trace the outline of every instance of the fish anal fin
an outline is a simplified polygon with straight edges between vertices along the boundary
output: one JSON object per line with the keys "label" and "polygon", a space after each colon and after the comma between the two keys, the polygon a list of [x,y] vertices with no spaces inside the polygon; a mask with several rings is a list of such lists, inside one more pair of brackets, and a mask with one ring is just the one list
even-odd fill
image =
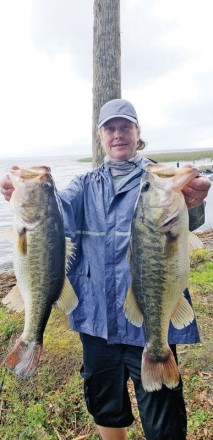
{"label": "fish anal fin", "polygon": [[180,374],[173,354],[170,348],[168,346],[168,351],[167,356],[163,359],[157,361],[153,360],[146,348],[144,349],[142,357],[142,369],[141,373],[142,379],[142,383],[144,390],[150,392],[157,391],[161,389],[163,384],[168,388],[172,389],[178,386],[180,378]]}
{"label": "fish anal fin", "polygon": [[193,310],[191,306],[186,299],[182,293],[178,305],[174,313],[171,318],[171,321],[174,327],[178,329],[182,329],[182,328],[187,326],[192,322],[194,318],[194,314]]}
{"label": "fish anal fin", "polygon": [[133,292],[131,288],[129,288],[127,294],[126,299],[124,305],[124,311],[125,315],[129,322],[133,324],[138,327],[141,327],[143,323],[143,315],[138,305],[135,297]]}
{"label": "fish anal fin", "polygon": [[19,289],[18,286],[19,285],[15,285],[7,295],[2,299],[2,303],[7,306],[8,309],[13,310],[17,312],[20,312],[24,310],[25,306],[24,307],[24,302]]}
{"label": "fish anal fin", "polygon": [[70,282],[67,276],[66,275],[63,287],[61,293],[60,297],[54,305],[60,310],[68,314],[74,310],[77,307],[78,303],[78,299]]}
{"label": "fish anal fin", "polygon": [[34,373],[37,367],[42,349],[42,344],[37,343],[33,342],[24,342],[20,337],[16,343],[14,347],[10,353],[5,360],[5,366],[10,370],[19,376],[25,379],[31,377]]}

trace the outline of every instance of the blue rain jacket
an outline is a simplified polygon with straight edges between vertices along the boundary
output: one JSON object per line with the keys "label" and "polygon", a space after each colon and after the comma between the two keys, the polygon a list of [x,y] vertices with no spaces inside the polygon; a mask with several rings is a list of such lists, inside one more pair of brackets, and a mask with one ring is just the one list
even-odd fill
{"label": "blue rain jacket", "polygon": [[[131,179],[115,194],[112,178],[107,163],[84,175],[74,178],[64,191],[59,191],[64,219],[66,236],[70,237],[74,243],[75,249],[75,257],[72,261],[68,275],[79,300],[78,306],[70,315],[71,328],[75,331],[105,338],[109,344],[121,343],[141,346],[145,345],[144,327],[139,328],[130,323],[124,315],[123,308],[127,291],[131,280],[129,267],[127,259],[127,253],[130,237],[131,223],[134,207],[138,193],[142,173],[147,160],[143,158],[137,174]],[[199,337],[195,319],[192,324],[180,330],[175,329],[171,323],[169,331],[169,344],[199,342]],[[185,295],[190,302],[189,294],[186,289]]]}

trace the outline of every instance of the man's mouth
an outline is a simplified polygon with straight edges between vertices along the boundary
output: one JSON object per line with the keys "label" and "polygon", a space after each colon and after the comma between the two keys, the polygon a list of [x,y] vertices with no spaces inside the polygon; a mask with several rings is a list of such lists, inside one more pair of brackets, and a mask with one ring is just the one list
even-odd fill
{"label": "man's mouth", "polygon": [[120,144],[116,144],[111,147],[118,147],[127,146],[127,144],[125,143],[118,143]]}

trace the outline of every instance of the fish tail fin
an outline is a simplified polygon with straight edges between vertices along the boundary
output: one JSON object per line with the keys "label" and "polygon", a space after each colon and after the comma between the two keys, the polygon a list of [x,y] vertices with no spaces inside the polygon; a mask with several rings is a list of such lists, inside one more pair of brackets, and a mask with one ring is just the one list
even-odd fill
{"label": "fish tail fin", "polygon": [[19,376],[25,379],[31,377],[35,371],[39,360],[42,349],[42,344],[37,343],[33,342],[24,342],[20,337],[16,343],[14,347],[5,360],[5,366]]}
{"label": "fish tail fin", "polygon": [[176,387],[179,383],[180,378],[180,374],[173,354],[169,347],[166,357],[157,361],[153,359],[150,355],[148,351],[145,346],[142,358],[142,382],[144,390],[150,392],[157,391],[161,389],[163,384],[167,386],[167,387],[171,389]]}

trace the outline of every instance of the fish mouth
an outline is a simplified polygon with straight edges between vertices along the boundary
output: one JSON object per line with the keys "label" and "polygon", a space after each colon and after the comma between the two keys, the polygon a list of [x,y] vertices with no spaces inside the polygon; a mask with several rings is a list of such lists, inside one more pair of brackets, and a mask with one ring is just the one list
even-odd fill
{"label": "fish mouth", "polygon": [[9,175],[13,185],[15,189],[16,188],[22,183],[28,181],[38,181],[42,183],[46,177],[47,180],[52,178],[51,177],[51,170],[49,167],[45,166],[34,166],[36,167],[26,168],[12,169],[9,171]]}
{"label": "fish mouth", "polygon": [[12,169],[10,170],[10,174],[12,174],[14,176],[25,179],[31,179],[38,178],[44,175],[45,174],[50,174],[50,168],[46,166],[33,166],[35,167],[25,168],[20,168],[16,170]]}

